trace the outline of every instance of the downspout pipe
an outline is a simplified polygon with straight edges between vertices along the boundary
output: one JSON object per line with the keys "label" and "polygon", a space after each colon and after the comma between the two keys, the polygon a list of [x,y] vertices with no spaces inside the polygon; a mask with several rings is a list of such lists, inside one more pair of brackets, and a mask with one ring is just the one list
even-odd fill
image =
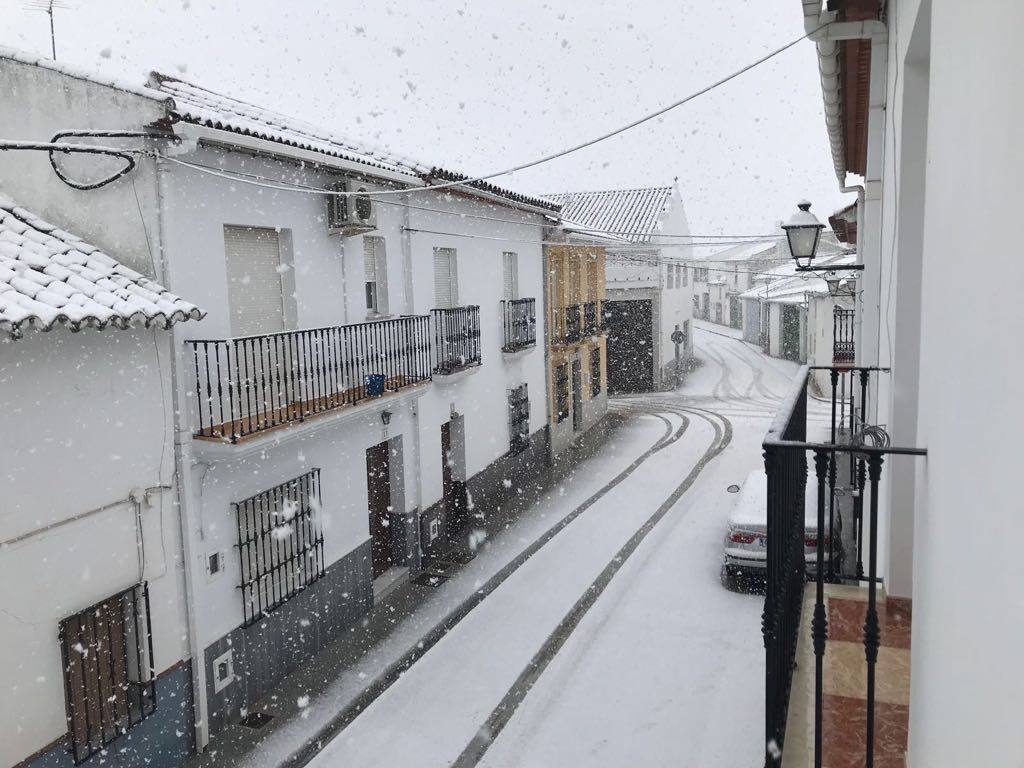
{"label": "downspout pipe", "polygon": [[[205,574],[201,571],[200,552],[195,551],[193,533],[197,529],[201,538],[204,534],[201,523],[196,520],[196,503],[201,504],[201,485],[197,490],[191,471],[195,462],[192,452],[191,433],[184,422],[189,412],[186,390],[179,366],[181,359],[177,351],[183,347],[176,324],[172,327],[171,372],[172,384],[174,452],[178,481],[179,521],[181,530],[185,588],[188,641],[190,652],[196,751],[202,753],[209,744],[209,729],[205,658],[199,630],[197,585],[202,583]],[[165,175],[168,171],[158,152],[154,160],[154,173],[156,177],[156,209],[162,284],[170,290],[173,285],[167,255],[167,236],[165,224]]]}
{"label": "downspout pipe", "polygon": [[[846,40],[863,40],[882,41],[887,39],[887,27],[881,20],[836,21],[837,12],[823,10],[821,0],[801,0],[805,31],[809,39],[816,43],[826,125],[837,181],[843,192],[856,191],[845,186],[846,169],[843,139],[839,50],[839,42]],[[863,197],[858,197],[858,214],[860,214]]]}

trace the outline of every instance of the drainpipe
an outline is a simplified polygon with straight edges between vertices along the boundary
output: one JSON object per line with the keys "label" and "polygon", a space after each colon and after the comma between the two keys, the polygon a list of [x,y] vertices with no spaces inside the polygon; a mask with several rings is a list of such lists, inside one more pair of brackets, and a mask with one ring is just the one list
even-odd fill
{"label": "drainpipe", "polygon": [[415,314],[413,274],[413,263],[411,239],[412,234],[410,229],[411,225],[410,210],[407,206],[411,202],[407,193],[403,198],[406,205],[403,209],[402,231],[400,240],[403,268],[403,285],[405,296],[404,306],[406,314],[411,315]]}
{"label": "drainpipe", "polygon": [[[193,494],[195,487],[191,470],[195,462],[192,453],[191,434],[185,422],[189,408],[183,377],[179,375],[179,351],[184,345],[176,324],[171,330],[172,337],[171,356],[172,399],[174,411],[174,451],[178,482],[179,517],[183,551],[189,649],[192,657],[191,670],[192,678],[195,735],[197,752],[203,752],[209,744],[208,709],[204,652],[200,639],[196,588],[205,576],[200,570],[200,553],[194,550],[193,531],[198,529],[201,539],[204,534],[201,524],[196,523],[194,499],[201,503],[201,497]],[[166,234],[164,220],[165,174],[167,170],[157,153],[154,164],[156,178],[158,246],[162,269],[161,282],[169,290],[173,291],[169,263],[166,257]]]}

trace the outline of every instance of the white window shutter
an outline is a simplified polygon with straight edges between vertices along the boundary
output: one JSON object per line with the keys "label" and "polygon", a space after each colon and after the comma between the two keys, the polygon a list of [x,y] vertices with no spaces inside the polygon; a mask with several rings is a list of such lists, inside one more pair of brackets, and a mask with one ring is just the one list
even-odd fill
{"label": "white window shutter", "polygon": [[518,298],[518,263],[517,254],[513,252],[503,252],[503,286],[504,298],[507,300],[513,300]]}
{"label": "white window shutter", "polygon": [[455,249],[448,249],[450,262],[450,286],[451,306],[459,306],[458,277],[458,264],[457,253]]}
{"label": "white window shutter", "polygon": [[274,333],[285,329],[279,236],[277,230],[266,228],[224,226],[225,260],[228,283],[228,298],[232,335],[239,336]]}
{"label": "white window shutter", "polygon": [[435,308],[449,308],[456,305],[457,297],[454,290],[455,286],[454,263],[454,250],[447,248],[434,248],[434,272]]}
{"label": "white window shutter", "polygon": [[386,262],[386,247],[384,238],[377,236],[364,236],[364,261],[365,279],[367,283],[373,283],[375,287],[376,305],[373,309],[380,314],[388,314],[388,300]]}

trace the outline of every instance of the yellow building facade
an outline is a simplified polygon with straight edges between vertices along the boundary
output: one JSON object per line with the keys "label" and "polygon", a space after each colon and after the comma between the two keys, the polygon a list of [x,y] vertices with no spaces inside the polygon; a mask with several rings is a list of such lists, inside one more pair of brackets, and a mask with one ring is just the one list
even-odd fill
{"label": "yellow building facade", "polygon": [[545,246],[547,273],[545,310],[546,314],[548,371],[548,408],[552,455],[556,456],[577,437],[599,421],[607,411],[607,376],[606,343],[602,322],[605,291],[605,248],[599,245],[575,244],[570,238],[563,244]]}

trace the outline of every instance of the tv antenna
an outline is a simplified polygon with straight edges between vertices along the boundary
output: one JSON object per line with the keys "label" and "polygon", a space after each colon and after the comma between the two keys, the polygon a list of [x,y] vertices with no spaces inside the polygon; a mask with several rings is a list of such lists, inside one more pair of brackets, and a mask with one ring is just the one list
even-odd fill
{"label": "tv antenna", "polygon": [[55,30],[54,21],[54,12],[55,8],[68,9],[71,7],[63,0],[29,0],[24,7],[29,10],[36,10],[45,12],[49,17],[52,59],[56,62]]}

